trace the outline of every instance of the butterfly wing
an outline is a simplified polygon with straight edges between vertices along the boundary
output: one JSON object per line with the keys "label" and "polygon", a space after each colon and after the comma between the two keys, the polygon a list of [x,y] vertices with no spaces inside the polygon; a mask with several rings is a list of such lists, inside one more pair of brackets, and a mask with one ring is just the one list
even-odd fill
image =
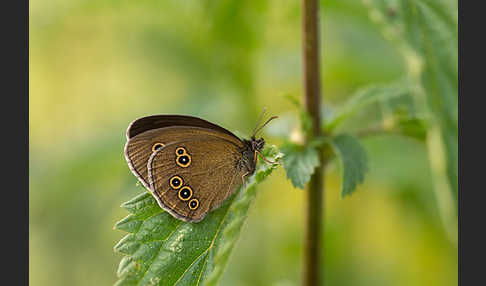
{"label": "butterfly wing", "polygon": [[185,133],[184,140],[170,143],[154,152],[149,159],[147,167],[150,187],[160,206],[177,218],[187,221],[196,222],[202,220],[209,211],[221,205],[224,200],[238,189],[242,183],[242,177],[248,172],[241,153],[241,147],[228,140],[223,140],[219,137],[211,136],[193,136],[189,133]]}
{"label": "butterfly wing", "polygon": [[191,116],[181,115],[153,115],[151,116],[143,117],[136,120],[131,123],[128,128],[126,134],[127,140],[137,135],[149,130],[167,127],[176,126],[186,126],[197,127],[214,130],[228,135],[233,137],[237,140],[240,140],[233,133],[217,125],[200,118],[195,117]]}
{"label": "butterfly wing", "polygon": [[124,152],[126,160],[131,171],[147,189],[151,189],[148,183],[147,163],[150,156],[157,146],[154,144],[160,144],[165,145],[171,142],[185,140],[188,133],[192,137],[215,136],[224,140],[229,141],[238,146],[243,148],[243,144],[240,139],[225,129],[209,122],[195,117],[174,115],[155,115],[138,119],[131,123],[127,131],[127,142],[125,146]]}

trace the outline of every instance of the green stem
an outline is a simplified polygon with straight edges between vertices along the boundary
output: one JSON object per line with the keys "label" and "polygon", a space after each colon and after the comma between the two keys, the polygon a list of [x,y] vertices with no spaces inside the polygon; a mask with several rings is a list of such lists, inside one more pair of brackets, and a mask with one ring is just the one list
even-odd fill
{"label": "green stem", "polygon": [[[319,20],[319,4],[318,0],[302,0],[303,40],[302,38],[303,62],[304,100],[306,109],[312,119],[313,128],[311,133],[306,135],[306,142],[309,143],[314,138],[322,135],[321,128],[322,125],[320,113],[321,103],[321,95],[319,45],[319,32],[318,28]],[[325,165],[322,148],[319,148],[319,155],[321,164],[316,169],[310,180],[307,191],[306,224],[304,259],[303,285],[308,286],[321,285],[321,272],[322,268],[320,256],[321,252],[321,240],[323,210],[324,170]]]}

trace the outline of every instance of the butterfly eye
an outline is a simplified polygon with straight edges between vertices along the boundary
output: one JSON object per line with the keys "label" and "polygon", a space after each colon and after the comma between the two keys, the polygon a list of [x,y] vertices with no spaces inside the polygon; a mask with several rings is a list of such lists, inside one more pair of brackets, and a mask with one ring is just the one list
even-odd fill
{"label": "butterfly eye", "polygon": [[181,177],[177,176],[173,176],[169,181],[170,186],[175,189],[177,189],[181,187],[183,183],[183,179]]}
{"label": "butterfly eye", "polygon": [[176,155],[183,155],[187,153],[186,149],[182,147],[178,147],[176,150]]}
{"label": "butterfly eye", "polygon": [[159,149],[165,146],[165,144],[161,143],[155,143],[152,147],[152,152],[154,152]]}
{"label": "butterfly eye", "polygon": [[186,201],[190,199],[192,196],[192,189],[190,187],[186,186],[185,186],[179,190],[178,195],[179,199],[183,200],[181,201]]}
{"label": "butterfly eye", "polygon": [[199,202],[198,200],[194,198],[195,199],[190,200],[188,204],[189,208],[192,210],[198,209],[196,208],[199,206]]}
{"label": "butterfly eye", "polygon": [[184,167],[188,167],[190,165],[191,161],[191,157],[188,155],[184,155],[176,158],[176,162],[179,166]]}

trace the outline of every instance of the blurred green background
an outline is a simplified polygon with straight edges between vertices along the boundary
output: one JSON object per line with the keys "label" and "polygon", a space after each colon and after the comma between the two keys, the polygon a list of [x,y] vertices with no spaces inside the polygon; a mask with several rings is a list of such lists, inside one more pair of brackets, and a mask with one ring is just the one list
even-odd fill
{"label": "blurred green background", "polygon": [[[30,7],[30,255],[29,259],[30,285],[113,285],[121,255],[113,254],[113,246],[126,234],[112,229],[115,222],[128,214],[119,204],[143,191],[127,167],[123,154],[126,127],[134,119],[151,114],[172,113],[200,116],[244,136],[250,133],[261,110],[266,106],[270,115],[282,115],[295,110],[282,94],[301,96],[301,1],[228,1],[172,0],[159,1],[59,0],[31,0]],[[370,171],[363,185],[350,198],[340,199],[340,168],[334,163],[328,170],[325,195],[324,278],[325,285],[457,285],[457,246],[449,240],[441,222],[434,193],[427,152],[423,143],[398,136],[375,136],[364,141],[370,160]],[[262,185],[220,285],[296,285],[300,284],[303,231],[304,191],[292,188],[281,167]],[[361,1],[322,1],[321,49],[324,104],[337,105],[358,88],[369,83],[386,83],[401,76],[405,69],[399,56],[369,19],[367,12]],[[282,141],[266,133],[266,142],[278,145]]]}

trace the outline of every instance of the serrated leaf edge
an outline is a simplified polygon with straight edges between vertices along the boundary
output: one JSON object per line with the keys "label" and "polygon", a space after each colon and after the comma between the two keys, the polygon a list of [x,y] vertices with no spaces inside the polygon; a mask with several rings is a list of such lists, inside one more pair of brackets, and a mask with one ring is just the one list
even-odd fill
{"label": "serrated leaf edge", "polygon": [[[245,200],[248,194],[255,194],[257,184],[267,177],[277,166],[273,165],[267,168],[260,168],[253,176],[252,180],[246,187],[244,196],[236,202],[231,202],[231,204],[226,211],[212,239],[210,246],[205,250],[194,260],[174,283],[175,286],[184,276],[191,267],[205,254],[207,254],[199,275],[199,277],[196,285],[199,285],[203,273],[209,256],[209,253],[213,247],[230,210],[234,210],[234,204],[237,203],[236,207],[239,208],[238,203]],[[135,232],[127,234],[114,246],[114,252],[123,254],[124,256],[120,262],[117,274],[119,279],[115,285],[119,283],[124,276],[128,274],[127,265],[133,262],[131,259],[131,254],[126,254],[118,250],[122,244],[127,242],[128,237],[136,236],[142,226],[144,221],[160,213],[165,212],[161,209],[147,217],[136,215],[132,208],[130,206],[146,198],[147,196],[152,199],[151,194],[145,191],[120,206],[130,212],[131,214],[117,222],[114,227],[116,230],[120,224],[132,217],[143,221]],[[148,271],[149,271],[154,259],[158,257],[160,253],[160,249],[158,249],[156,254],[153,257],[146,270],[139,279],[136,280],[137,286],[142,281]],[[161,240],[155,240],[163,242],[169,239],[173,233],[177,231],[184,223],[181,220],[171,233],[167,235],[165,239]],[[275,160],[280,160],[283,156],[283,152],[282,154],[274,144],[269,148],[278,151],[273,156]],[[257,181],[257,175],[261,173],[264,174],[263,178]],[[212,270],[211,276],[217,268],[222,267],[218,265]],[[232,200],[235,200],[238,193],[236,193]],[[218,255],[219,251],[217,251],[215,255],[215,260]],[[137,249],[141,247],[142,244],[139,244]],[[240,220],[244,222],[245,218]],[[126,265],[123,268],[124,261]],[[254,191],[249,192],[252,188]],[[162,243],[159,247],[162,248]],[[120,230],[127,231],[122,229]]]}
{"label": "serrated leaf edge", "polygon": [[347,196],[351,196],[355,191],[358,186],[364,182],[365,175],[369,170],[369,168],[367,164],[365,167],[364,173],[362,179],[357,181],[353,190],[354,191],[348,192],[344,192],[344,170],[345,168],[344,163],[342,159],[342,153],[335,143],[334,139],[338,137],[339,136],[349,136],[351,137],[359,143],[359,141],[355,137],[351,135],[346,133],[342,133],[335,136],[331,141],[331,145],[334,151],[338,156],[336,156],[338,161],[340,162],[341,168],[341,190],[340,195],[341,193],[341,199],[345,198]]}

